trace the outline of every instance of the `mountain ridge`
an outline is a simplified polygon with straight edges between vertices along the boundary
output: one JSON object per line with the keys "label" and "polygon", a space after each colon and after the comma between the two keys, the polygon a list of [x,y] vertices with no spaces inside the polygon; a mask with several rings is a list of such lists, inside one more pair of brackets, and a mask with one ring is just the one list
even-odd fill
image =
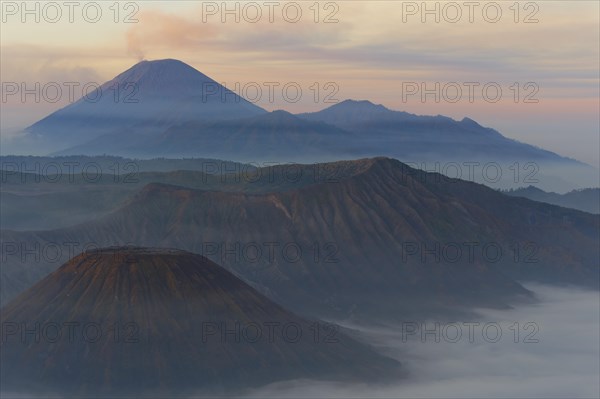
{"label": "mountain ridge", "polygon": [[[516,186],[514,180],[508,177],[511,165],[537,165],[539,186],[545,189],[562,190],[592,185],[599,171],[581,162],[504,136],[494,129],[486,127],[467,117],[459,121],[445,116],[416,115],[394,110],[367,100],[346,100],[313,113],[291,114],[279,111],[271,113],[244,99],[194,68],[180,61],[167,59],[140,62],[101,86],[107,93],[96,104],[81,100],[50,115],[29,127],[25,136],[55,155],[83,154],[88,155],[108,154],[142,158],[161,156],[181,157],[188,156],[229,159],[241,162],[326,162],[332,159],[387,156],[418,164],[479,162],[500,164],[506,171],[494,187],[507,188]],[[120,101],[112,101],[113,94],[119,94]],[[485,178],[478,175],[476,181],[485,182]]]}
{"label": "mountain ridge", "polygon": [[[472,306],[505,306],[515,298],[529,294],[517,281],[529,280],[553,283],[566,282],[592,286],[598,274],[596,245],[600,218],[583,212],[508,196],[477,183],[461,181],[413,169],[393,160],[377,159],[351,163],[337,163],[339,179],[312,181],[312,176],[277,190],[258,184],[253,193],[242,184],[238,190],[210,191],[156,184],[148,185],[119,210],[90,222],[68,228],[37,232],[3,232],[3,239],[9,242],[25,242],[29,245],[75,241],[103,246],[125,243],[147,246],[176,247],[205,255],[257,286],[264,286],[271,298],[295,311],[320,316],[365,317],[377,310],[400,317],[417,317],[410,309],[421,308],[421,314],[446,312],[450,303],[453,309]],[[31,284],[32,277],[52,268],[51,263],[23,264],[18,254],[6,256],[2,294],[6,299],[16,288]],[[433,255],[422,260],[418,253],[408,256],[406,244],[430,248],[465,242],[476,242],[478,250],[473,260],[462,257],[458,264],[442,257],[438,263]],[[242,249],[268,242],[278,243],[276,258],[267,257],[267,248],[261,248],[262,256],[250,261],[238,251],[229,256],[223,250],[239,244]],[[294,262],[282,255],[281,248],[290,243],[302,249],[305,256]],[[496,262],[489,261],[480,250],[486,245],[498,246],[505,254]],[[534,253],[525,245],[535,243]],[[514,244],[522,249],[515,253]],[[337,176],[335,170],[326,176]]]}
{"label": "mountain ridge", "polygon": [[600,214],[600,188],[586,188],[570,191],[563,194],[552,192],[548,192],[531,185],[530,186],[502,192],[508,195],[518,197],[524,197],[532,200],[579,210],[595,214]]}

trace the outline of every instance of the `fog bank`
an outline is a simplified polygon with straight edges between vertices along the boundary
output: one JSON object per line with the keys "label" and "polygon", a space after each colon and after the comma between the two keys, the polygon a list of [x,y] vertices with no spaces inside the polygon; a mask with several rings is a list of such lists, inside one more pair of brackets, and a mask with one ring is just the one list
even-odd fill
{"label": "fog bank", "polygon": [[[317,398],[478,398],[485,397],[508,398],[599,398],[600,391],[600,293],[572,288],[558,288],[535,284],[526,286],[536,293],[541,302],[509,310],[480,310],[480,325],[471,325],[471,335],[468,326],[459,321],[445,330],[442,326],[435,332],[434,322],[424,324],[429,334],[413,333],[413,325],[397,326],[393,328],[361,328],[361,332],[384,353],[401,361],[410,375],[406,380],[385,386],[333,383],[313,381],[292,381],[274,384],[251,392],[248,397]],[[462,335],[456,334],[462,328]]]}

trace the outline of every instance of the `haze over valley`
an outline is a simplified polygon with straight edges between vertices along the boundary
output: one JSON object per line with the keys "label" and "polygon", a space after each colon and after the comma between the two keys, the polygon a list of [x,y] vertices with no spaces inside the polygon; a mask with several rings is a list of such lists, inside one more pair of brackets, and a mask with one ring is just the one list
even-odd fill
{"label": "haze over valley", "polygon": [[0,234],[0,397],[5,398],[413,398],[600,398],[600,244],[599,5],[592,2],[531,2],[466,4],[450,2],[223,2],[173,1],[42,3],[1,3]]}

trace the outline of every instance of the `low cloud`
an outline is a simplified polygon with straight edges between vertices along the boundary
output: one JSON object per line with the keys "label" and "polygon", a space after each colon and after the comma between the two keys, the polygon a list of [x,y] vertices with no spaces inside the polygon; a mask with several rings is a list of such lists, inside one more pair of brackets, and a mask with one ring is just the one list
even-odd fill
{"label": "low cloud", "polygon": [[[432,335],[425,339],[416,334],[407,342],[402,335],[402,327],[360,327],[360,332],[384,354],[400,359],[410,375],[403,381],[386,385],[355,384],[301,380],[281,382],[251,391],[243,398],[345,398],[518,398],[598,398],[600,393],[600,343],[598,339],[600,332],[600,292],[570,288],[559,288],[540,285],[527,285],[540,298],[540,303],[506,311],[480,310],[480,327],[475,328],[473,343],[466,336],[454,343],[442,338],[436,343]],[[488,342],[480,336],[484,323],[498,324],[504,333],[497,343]],[[3,397],[20,398],[35,398],[28,394],[3,393]],[[534,334],[523,326],[530,322],[539,327]],[[511,328],[518,322],[520,334],[517,341]],[[527,337],[539,342],[525,342]],[[198,398],[209,398],[199,393]],[[434,325],[429,321],[429,329]]]}
{"label": "low cloud", "polygon": [[[600,294],[596,291],[585,291],[573,288],[561,288],[533,285],[528,287],[538,295],[540,303],[505,311],[481,310],[480,327],[474,328],[474,341],[470,342],[463,327],[463,337],[453,344],[442,336],[439,342],[435,342],[435,335],[429,335],[425,339],[417,334],[407,342],[402,335],[402,325],[391,328],[360,328],[362,333],[384,353],[399,359],[410,374],[405,381],[385,386],[376,386],[364,384],[346,384],[312,381],[295,381],[273,384],[250,393],[247,397],[310,398],[479,398],[483,397],[500,398],[577,398],[600,397],[600,344],[598,340],[600,333]],[[495,343],[488,342],[481,336],[482,326],[486,323],[496,324],[502,328],[502,338]],[[515,343],[515,323],[518,323],[518,338]],[[526,323],[534,323],[538,331],[530,325],[525,327]],[[432,330],[433,322],[426,324]]]}

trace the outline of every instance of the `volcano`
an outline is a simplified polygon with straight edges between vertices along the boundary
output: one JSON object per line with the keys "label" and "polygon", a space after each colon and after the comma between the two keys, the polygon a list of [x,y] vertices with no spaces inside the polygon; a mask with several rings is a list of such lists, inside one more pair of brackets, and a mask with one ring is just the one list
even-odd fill
{"label": "volcano", "polygon": [[141,139],[179,124],[202,121],[249,117],[267,113],[263,109],[249,102],[209,77],[181,61],[172,59],[142,61],[88,93],[76,102],[53,113],[27,128],[26,132],[31,136],[48,143],[48,150],[54,151],[81,144],[103,136],[120,135],[127,134],[128,140]]}
{"label": "volcano", "polygon": [[[393,110],[366,100],[346,100],[317,112],[293,115],[280,111],[270,113],[238,95],[208,76],[179,60],[165,59],[140,62],[94,90],[84,90],[87,94],[77,102],[57,111],[28,127],[20,138],[25,146],[33,146],[49,155],[100,155],[107,154],[138,158],[159,157],[199,157],[228,159],[246,163],[282,161],[308,163],[381,156],[392,157],[430,171],[431,165],[473,162],[480,164],[495,162],[508,171],[515,162],[535,169],[520,172],[536,175],[527,181],[545,189],[570,190],[579,186],[596,186],[599,172],[590,166],[535,146],[514,140],[467,117],[457,121],[444,115],[426,116]],[[512,174],[506,173],[495,184],[503,188],[513,187],[517,180]],[[474,178],[481,183],[491,183],[478,173]],[[434,167],[442,172],[445,166]]]}
{"label": "volcano", "polygon": [[78,397],[132,395],[139,397],[207,393],[224,393],[281,380],[300,378],[333,379],[363,378],[378,379],[396,369],[399,363],[376,354],[373,350],[341,333],[333,326],[307,320],[285,310],[221,267],[202,256],[178,250],[132,247],[110,247],[86,252],[74,258],[2,309],[2,364],[11,366],[2,368],[3,391],[12,393],[74,395]]}
{"label": "volcano", "polygon": [[[520,281],[582,285],[598,289],[598,235],[600,218],[596,215],[504,195],[483,185],[420,171],[387,157],[311,165],[282,165],[257,169],[249,175],[245,173],[208,177],[195,173],[164,176],[132,193],[126,204],[107,215],[78,225],[52,230],[19,232],[2,230],[3,259],[0,290],[2,300],[10,300],[62,263],[48,257],[38,259],[19,248],[52,248],[59,243],[62,262],[68,260],[66,243],[77,242],[80,248],[90,243],[100,246],[135,244],[150,247],[175,247],[204,255],[256,286],[270,298],[290,310],[320,318],[402,321],[421,317],[425,314],[446,315],[460,307],[505,307],[518,298],[530,296]],[[487,253],[483,248],[499,248],[497,253]]]}

